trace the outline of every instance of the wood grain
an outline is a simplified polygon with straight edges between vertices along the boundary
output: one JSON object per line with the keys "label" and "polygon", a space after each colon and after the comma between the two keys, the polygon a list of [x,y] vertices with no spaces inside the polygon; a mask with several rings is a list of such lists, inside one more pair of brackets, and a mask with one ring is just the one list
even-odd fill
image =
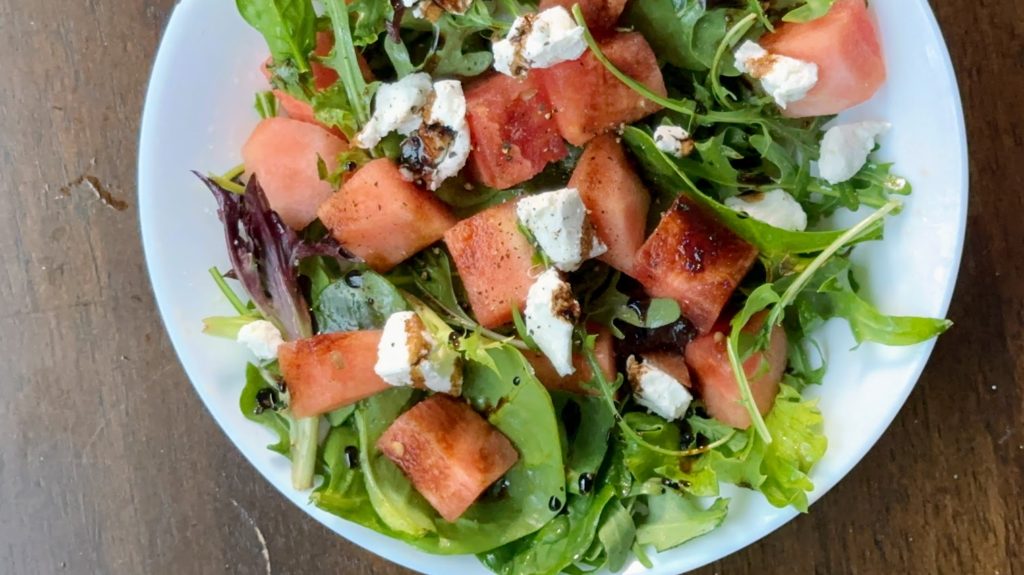
{"label": "wood grain", "polygon": [[[292,506],[251,469],[202,410],[163,333],[144,270],[136,217],[135,164],[138,127],[148,71],[173,0],[86,0],[78,2],[0,0],[0,366],[0,574],[308,573],[393,574],[406,572],[336,537]],[[850,476],[805,515],[749,548],[698,571],[702,574],[822,573],[1024,574],[1024,352],[1024,104],[1024,4],[1017,0],[939,0],[933,2],[957,66],[970,131],[972,191],[966,252],[951,316],[958,325],[940,340],[927,371],[891,429]],[[128,206],[123,212],[102,203],[85,176]]]}

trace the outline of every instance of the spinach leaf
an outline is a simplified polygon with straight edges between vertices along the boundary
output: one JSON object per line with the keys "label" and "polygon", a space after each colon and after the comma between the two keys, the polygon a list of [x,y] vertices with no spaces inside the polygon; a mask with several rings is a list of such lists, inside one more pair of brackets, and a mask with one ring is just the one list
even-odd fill
{"label": "spinach leaf", "polygon": [[598,530],[597,537],[603,548],[607,569],[612,572],[618,572],[625,564],[636,538],[637,529],[632,516],[619,499],[612,499],[604,509]]}
{"label": "spinach leaf", "polygon": [[319,333],[351,331],[382,328],[391,314],[409,309],[400,292],[384,277],[372,271],[350,272],[342,278],[331,283],[320,293],[313,309]]}
{"label": "spinach leaf", "polygon": [[311,502],[320,508],[386,535],[401,539],[402,535],[390,529],[381,519],[374,508],[367,490],[364,469],[359,465],[358,456],[354,454],[360,450],[361,442],[354,421],[350,420],[340,426],[332,428],[328,434],[323,447],[323,457],[324,480],[311,495]]}
{"label": "spinach leaf", "polygon": [[315,47],[316,14],[311,0],[236,0],[237,9],[244,19],[264,36],[275,64],[292,60],[300,73],[310,71],[308,57]]}
{"label": "spinach leaf", "polygon": [[406,537],[423,538],[436,531],[435,523],[436,513],[429,504],[415,489],[399,468],[375,447],[378,439],[397,417],[412,403],[417,392],[408,386],[385,391],[366,400],[357,407],[354,415],[360,443],[360,462],[369,499],[381,520],[391,529]]}
{"label": "spinach leaf", "polygon": [[[592,481],[597,477],[608,452],[611,431],[614,426],[614,419],[599,398],[566,393],[556,395],[567,405],[562,409],[579,409],[579,426],[571,436],[566,463],[566,476],[570,493],[580,495],[580,477],[588,473]],[[574,408],[568,404],[574,404]]]}
{"label": "spinach leaf", "polygon": [[[328,487],[314,494],[314,502],[329,511],[432,553],[451,554],[485,552],[535,532],[550,521],[556,513],[549,508],[550,497],[565,498],[565,478],[560,446],[550,439],[559,435],[551,398],[533,375],[530,366],[516,350],[503,345],[487,350],[497,369],[472,361],[467,361],[463,394],[475,408],[488,413],[488,421],[508,437],[520,452],[520,461],[504,476],[508,483],[507,493],[501,498],[482,498],[454,523],[445,522],[430,507],[396,466],[376,449],[375,443],[386,428],[420,393],[407,388],[390,390],[361,402],[350,420],[336,430],[354,426],[360,452],[360,477],[346,480],[345,489]],[[369,514],[366,501],[372,502]]]}
{"label": "spinach leaf", "polygon": [[717,48],[726,32],[729,12],[723,9],[706,10],[702,0],[644,0],[630,3],[624,16],[624,21],[641,32],[658,55],[677,67],[700,72],[710,69]]}
{"label": "spinach leaf", "polygon": [[636,534],[637,543],[641,545],[651,545],[660,552],[677,546],[687,541],[711,531],[718,527],[727,516],[729,499],[718,499],[707,509],[701,508],[693,497],[684,495],[672,489],[665,489],[663,494],[646,496],[646,506],[648,510],[647,516],[638,522]]}
{"label": "spinach leaf", "polygon": [[590,548],[597,532],[604,510],[616,493],[610,483],[591,495],[570,495],[564,514],[558,515],[532,535],[479,555],[479,559],[489,568],[500,575],[556,575],[571,565]]}
{"label": "spinach leaf", "polygon": [[266,409],[261,406],[257,398],[261,393],[270,394],[276,404],[280,401],[278,389],[264,374],[259,367],[250,363],[246,368],[246,381],[239,400],[239,406],[242,413],[248,420],[258,423],[278,435],[278,441],[268,446],[269,450],[286,456],[290,456],[290,432],[291,422],[288,417],[274,409]]}

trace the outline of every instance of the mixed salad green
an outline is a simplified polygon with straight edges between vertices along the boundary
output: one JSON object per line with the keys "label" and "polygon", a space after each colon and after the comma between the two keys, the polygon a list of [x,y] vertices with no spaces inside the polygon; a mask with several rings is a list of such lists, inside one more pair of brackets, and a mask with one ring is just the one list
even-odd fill
{"label": "mixed salad green", "polygon": [[[911,184],[894,174],[890,164],[870,160],[849,180],[832,185],[814,173],[826,117],[784,118],[775,102],[738,70],[732,52],[744,39],[755,39],[786,21],[807,22],[826,14],[833,0],[632,0],[617,24],[640,32],[656,53],[669,95],[661,96],[616,69],[587,30],[586,47],[617,78],[664,109],[617,132],[652,196],[649,230],[679,196],[703,209],[758,251],[760,261],[735,291],[727,350],[752,426],[738,430],[711,417],[698,396],[680,421],[668,421],[636,404],[623,375],[606,378],[594,349],[597,328],[608,328],[622,349],[642,348],[645,340],[683,341],[694,333],[675,300],[638,297],[635,282],[602,262],[590,259],[568,277],[582,312],[573,341],[594,374],[586,395],[546,389],[522,353],[537,348],[517,309],[512,326],[489,329],[478,324],[459,275],[443,243],[431,246],[382,274],[337,245],[319,221],[294,232],[272,210],[258,182],[241,167],[222,175],[201,176],[218,199],[233,269],[210,271],[236,313],[206,320],[207,333],[234,339],[242,327],[257,320],[270,320],[288,342],[324,333],[382,328],[393,312],[414,310],[437,341],[445,342],[464,362],[462,397],[510,440],[520,460],[454,523],[441,518],[400,469],[376,448],[377,440],[397,417],[428,394],[423,390],[399,386],[317,418],[292,415],[287,386],[274,359],[249,363],[239,405],[246,417],[274,431],[280,439],[269,448],[292,460],[295,487],[310,488],[313,505],[434,554],[475,554],[491,570],[504,574],[581,573],[600,567],[618,571],[633,556],[646,565],[650,550],[664,551],[717,528],[729,512],[729,499],[720,496],[720,486],[727,483],[760,492],[772,505],[808,511],[811,471],[828,447],[816,402],[801,396],[806,387],[820,383],[828,366],[812,335],[829,318],[847,319],[857,342],[908,345],[928,340],[951,326],[947,320],[884,315],[860,295],[851,253],[858,243],[881,239],[885,218],[898,215]],[[492,42],[505,37],[517,16],[538,10],[525,0],[472,0],[460,14],[435,1],[432,13],[384,0],[236,0],[241,16],[264,35],[271,54],[268,70],[274,90],[309,104],[318,122],[352,140],[371,118],[374,92],[382,85],[418,72],[464,80],[493,72]],[[462,218],[511,199],[566,186],[582,150],[570,146],[570,153],[530,180],[502,191],[450,177],[434,193]],[[773,326],[785,328],[789,361],[772,409],[764,416],[754,404],[743,362],[769,347]],[[783,189],[802,206],[810,231],[780,229],[724,204],[728,197]],[[336,185],[375,157],[399,158],[403,139],[393,134],[371,149],[350,148],[335,162],[319,161],[320,178]],[[679,157],[660,148],[653,134],[660,125],[682,126],[692,140],[693,152]],[[851,228],[830,230],[831,216],[841,209],[867,214]],[[278,97],[268,92],[256,95],[256,110],[264,118],[278,115]],[[334,69],[339,79],[324,90],[314,85],[314,65]],[[316,54],[318,32],[332,32],[335,44],[328,54]],[[250,300],[237,296],[227,280],[237,281]],[[572,16],[587,29],[579,6]]]}

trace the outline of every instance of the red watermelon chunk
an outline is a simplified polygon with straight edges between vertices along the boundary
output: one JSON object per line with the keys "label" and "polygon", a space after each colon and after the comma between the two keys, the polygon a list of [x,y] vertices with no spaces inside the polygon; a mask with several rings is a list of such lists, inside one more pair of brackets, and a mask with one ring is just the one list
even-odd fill
{"label": "red watermelon chunk", "polygon": [[[613,129],[621,124],[634,122],[660,110],[661,106],[642,97],[615,77],[588,51],[581,58],[544,69],[535,69],[530,73],[539,79],[554,109],[558,129],[562,136],[573,145],[581,146],[597,135]],[[600,47],[604,54],[620,71],[646,86],[657,95],[666,96],[664,81],[654,53],[645,39],[638,33],[619,33],[600,42]]]}
{"label": "red watermelon chunk", "polygon": [[470,172],[475,180],[489,187],[505,189],[525,181],[540,173],[548,163],[566,157],[567,150],[554,122],[550,105],[532,79],[519,80],[500,74],[494,74],[466,89],[467,120],[470,129],[472,148],[468,161]]}
{"label": "red watermelon chunk", "polygon": [[318,157],[323,159],[328,169],[335,171],[339,154],[349,149],[346,142],[319,126],[287,118],[279,117],[261,120],[241,150],[247,173],[256,175],[264,190],[271,208],[278,213],[284,223],[295,230],[302,230],[317,217],[317,210],[332,194],[334,190],[330,184],[320,179],[317,165]]}
{"label": "red watermelon chunk", "polygon": [[278,349],[278,359],[281,372],[290,394],[290,409],[297,418],[320,415],[364,399],[389,388],[388,384],[376,375],[374,368],[377,358],[377,350],[382,331],[356,331],[352,332],[322,334],[310,338],[284,343]]}
{"label": "red watermelon chunk", "polygon": [[625,7],[627,0],[541,0],[538,10],[542,11],[557,6],[561,6],[571,13],[574,4],[580,4],[581,10],[588,27],[593,33],[607,32],[614,28]]}
{"label": "red watermelon chunk", "polygon": [[767,51],[818,64],[818,81],[814,88],[801,100],[789,104],[782,114],[792,117],[803,117],[835,114],[866,101],[877,92],[886,79],[886,68],[875,24],[863,0],[837,0],[825,16],[806,23],[784,23],[773,33],[764,36],[758,41]]}
{"label": "red watermelon chunk", "polygon": [[701,333],[706,333],[711,329],[736,287],[752,266],[758,255],[757,250],[695,206],[679,198],[665,214],[654,232],[636,255],[635,275],[652,297],[667,297],[677,300],[683,313]]}
{"label": "red watermelon chunk", "polygon": [[[544,354],[533,351],[524,351],[523,355],[531,365],[537,378],[544,386],[550,390],[568,391],[574,393],[595,395],[599,392],[595,389],[584,388],[583,384],[590,382],[594,374],[584,356],[580,354],[575,354],[572,361],[576,371],[568,376],[560,376],[554,368],[550,361]],[[615,364],[615,355],[613,345],[613,338],[608,330],[601,330],[598,334],[595,344],[595,356],[607,380],[612,383],[616,378]]]}
{"label": "red watermelon chunk", "polygon": [[591,140],[581,156],[568,185],[578,189],[598,236],[609,250],[598,258],[628,275],[632,275],[635,255],[644,242],[646,223],[650,202],[650,195],[628,162],[622,146],[613,135],[604,135]]}
{"label": "red watermelon chunk", "polygon": [[397,418],[378,440],[377,448],[403,471],[416,489],[438,512],[446,521],[455,522],[490,485],[515,465],[520,455],[507,437],[464,402],[438,393],[417,404]]}
{"label": "red watermelon chunk", "polygon": [[512,321],[512,306],[523,308],[530,287],[534,280],[532,272],[534,249],[519,230],[514,201],[488,209],[460,222],[445,233],[444,239],[467,292],[470,304],[478,322],[486,328],[497,327]]}
{"label": "red watermelon chunk", "polygon": [[[720,421],[733,427],[745,429],[751,425],[750,415],[742,404],[739,388],[727,355],[726,339],[730,329],[727,322],[720,322],[711,332],[692,341],[687,347],[685,353],[686,362],[691,369],[708,413]],[[787,362],[787,338],[784,330],[776,325],[772,330],[769,348],[750,357],[743,365],[754,400],[761,414],[766,415],[772,408]],[[764,313],[753,318],[743,331],[753,333],[763,325]]]}
{"label": "red watermelon chunk", "polygon": [[362,258],[377,271],[386,271],[441,238],[445,232],[455,224],[456,220],[445,204],[432,194],[405,180],[396,165],[386,158],[380,158],[364,165],[343,184],[340,190],[322,205],[318,212],[320,219],[339,243],[352,253]]}

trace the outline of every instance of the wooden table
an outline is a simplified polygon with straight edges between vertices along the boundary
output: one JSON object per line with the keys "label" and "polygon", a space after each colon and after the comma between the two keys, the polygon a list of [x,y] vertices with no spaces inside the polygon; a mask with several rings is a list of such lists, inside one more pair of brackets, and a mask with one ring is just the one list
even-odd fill
{"label": "wooden table", "polygon": [[[108,573],[113,574],[298,573],[392,574],[405,571],[335,536],[288,503],[244,461],[199,404],[163,332],[144,269],[136,212],[136,145],[145,84],[162,29],[174,5],[173,0],[0,0],[0,459],[0,574]],[[972,153],[972,202],[964,261],[951,314],[957,327],[941,339],[925,374],[891,429],[855,470],[806,515],[745,550],[704,569],[698,573],[845,573],[1024,574],[1024,248],[1024,5],[1018,0],[935,0],[934,4],[956,63],[966,109]]]}

